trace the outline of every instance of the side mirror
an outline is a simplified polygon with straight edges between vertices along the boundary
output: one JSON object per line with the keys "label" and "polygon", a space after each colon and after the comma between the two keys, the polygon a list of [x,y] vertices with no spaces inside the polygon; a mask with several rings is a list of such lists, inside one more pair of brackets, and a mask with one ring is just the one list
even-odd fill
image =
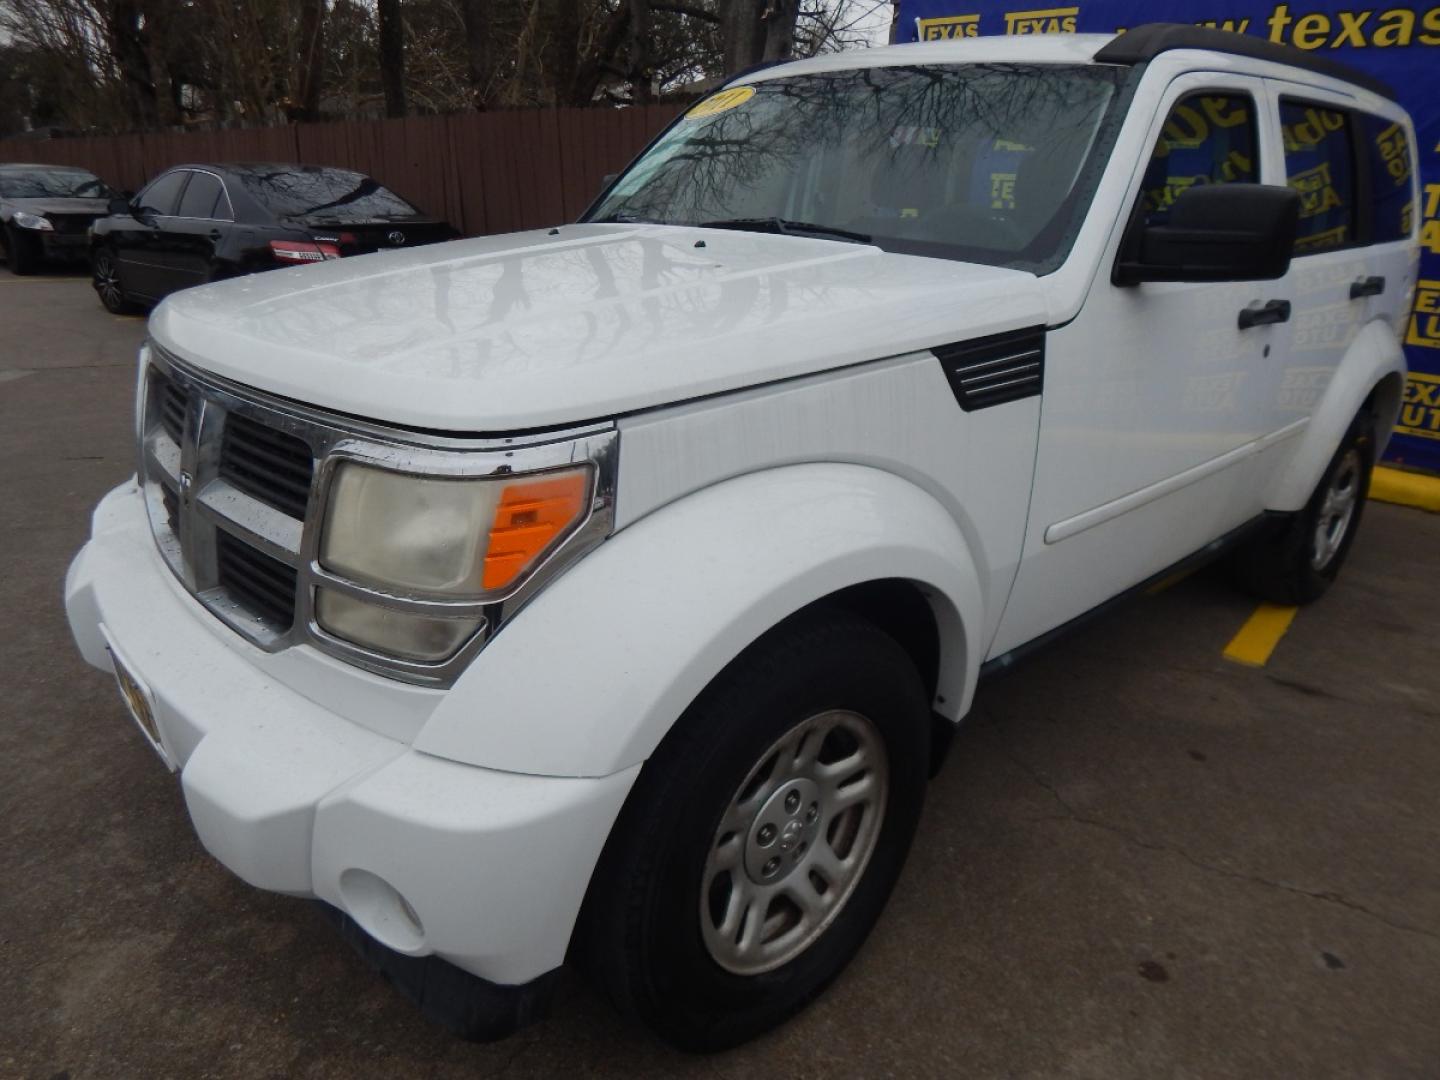
{"label": "side mirror", "polygon": [[603,196],[618,178],[620,173],[610,173],[603,176],[599,188],[598,195]]}
{"label": "side mirror", "polygon": [[128,198],[121,196],[110,199],[106,210],[109,215],[124,215],[130,213],[130,203]]}
{"label": "side mirror", "polygon": [[1146,225],[1137,214],[1126,234],[1111,278],[1116,285],[1130,285],[1151,281],[1213,282],[1280,279],[1288,270],[1296,236],[1300,201],[1299,194],[1292,189],[1248,183],[1207,185],[1188,188],[1176,199],[1164,221]]}

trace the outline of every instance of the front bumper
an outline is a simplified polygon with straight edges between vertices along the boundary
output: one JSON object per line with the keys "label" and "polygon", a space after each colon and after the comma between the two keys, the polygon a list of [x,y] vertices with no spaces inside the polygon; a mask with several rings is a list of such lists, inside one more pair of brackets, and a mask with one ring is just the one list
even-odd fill
{"label": "front bumper", "polygon": [[[434,757],[356,723],[262,671],[263,654],[202,609],[166,569],[152,540],[140,493],[132,482],[109,493],[95,511],[91,538],[68,570],[65,592],[71,630],[86,661],[109,672],[117,658],[150,695],[161,755],[180,775],[189,814],[205,847],[236,874],[260,888],[321,899],[340,909],[382,945],[406,956],[437,956],[489,982],[511,985],[529,982],[561,964],[593,867],[639,767],[597,779],[551,778],[493,771]],[[336,663],[315,653],[314,663]]]}

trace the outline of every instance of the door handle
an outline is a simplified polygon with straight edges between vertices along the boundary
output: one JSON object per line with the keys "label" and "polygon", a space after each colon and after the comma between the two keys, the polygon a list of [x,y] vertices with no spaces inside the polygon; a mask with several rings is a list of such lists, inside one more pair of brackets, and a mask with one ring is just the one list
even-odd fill
{"label": "door handle", "polygon": [[1352,283],[1349,292],[1349,296],[1351,300],[1383,294],[1386,282],[1384,276],[1368,276]]}
{"label": "door handle", "polygon": [[1241,310],[1238,317],[1238,327],[1242,330],[1256,326],[1288,322],[1291,314],[1291,301],[1275,299],[1260,305],[1252,305]]}

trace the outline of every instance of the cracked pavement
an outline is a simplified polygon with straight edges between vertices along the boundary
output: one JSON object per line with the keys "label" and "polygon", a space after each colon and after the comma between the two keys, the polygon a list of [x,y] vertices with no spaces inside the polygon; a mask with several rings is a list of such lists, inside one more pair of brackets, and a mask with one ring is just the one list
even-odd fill
{"label": "cracked pavement", "polygon": [[1220,652],[1254,607],[1212,569],[1114,612],[983,686],[946,769],[931,786],[919,837],[896,896],[857,962],[816,1004],[780,1031],[723,1056],[679,1056],[621,1020],[577,978],[566,979],[552,1018],[499,1045],[469,1046],[433,1028],[361,964],[308,904],[251,890],[214,863],[194,840],[177,786],[131,726],[111,679],[82,665],[70,644],[60,603],[61,580],[98,497],[129,472],[133,357],[145,324],[104,314],[84,279],[55,272],[24,282],[0,270],[0,446],[10,466],[0,474],[0,608],[9,617],[0,662],[0,958],[0,1078],[156,1077],[583,1076],[1433,1077],[1440,1073],[1440,848],[1440,516],[1372,503],[1347,569],[1326,599],[1302,612],[1263,670],[1227,664]]}

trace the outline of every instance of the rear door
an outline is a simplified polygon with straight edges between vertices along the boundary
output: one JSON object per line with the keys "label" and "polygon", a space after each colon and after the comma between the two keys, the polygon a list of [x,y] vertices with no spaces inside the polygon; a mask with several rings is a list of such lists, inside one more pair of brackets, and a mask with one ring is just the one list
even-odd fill
{"label": "rear door", "polygon": [[1293,335],[1289,358],[1269,399],[1269,424],[1276,426],[1308,418],[1320,401],[1345,354],[1365,323],[1397,306],[1397,298],[1405,292],[1408,254],[1404,240],[1409,236],[1413,214],[1413,194],[1407,129],[1398,123],[1375,118],[1368,121],[1348,97],[1282,81],[1269,82],[1277,106],[1287,183],[1301,195],[1300,221],[1292,267]]}

